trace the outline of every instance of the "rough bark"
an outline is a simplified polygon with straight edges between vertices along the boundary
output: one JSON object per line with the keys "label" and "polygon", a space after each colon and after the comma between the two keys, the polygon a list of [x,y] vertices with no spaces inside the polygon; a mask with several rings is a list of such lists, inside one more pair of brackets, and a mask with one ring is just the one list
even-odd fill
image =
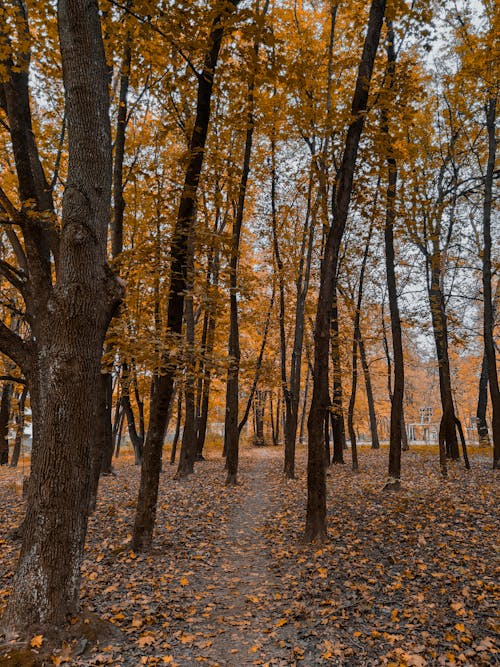
{"label": "rough bark", "polygon": [[[97,3],[78,0],[59,0],[58,22],[68,126],[69,165],[63,201],[60,243],[56,238],[55,228],[36,214],[50,209],[50,190],[42,194],[36,190],[45,179],[40,176],[41,165],[32,161],[34,136],[26,139],[26,123],[19,137],[15,128],[10,137],[21,162],[16,161],[22,201],[31,193],[36,213],[23,231],[35,304],[28,299],[28,315],[34,336],[29,357],[20,362],[29,385],[34,426],[31,472],[21,554],[4,622],[8,630],[19,631],[31,625],[61,625],[69,614],[75,614],[78,606],[81,561],[83,557],[91,486],[91,462],[96,453],[92,448],[98,411],[97,391],[104,337],[110,318],[122,291],[106,264],[106,235],[109,219],[111,188],[111,150],[107,72]],[[26,106],[10,111],[13,119],[30,113]],[[52,284],[50,248],[56,260],[56,283]]]}
{"label": "rough bark", "polygon": [[307,486],[308,490],[305,536],[307,542],[322,541],[327,537],[326,518],[326,478],[323,431],[326,410],[328,409],[328,365],[331,315],[334,297],[332,288],[337,271],[338,255],[348,214],[357,154],[366,114],[369,88],[385,10],[385,0],[373,0],[371,5],[368,25],[352,103],[351,114],[352,120],[348,129],[342,161],[336,180],[333,198],[333,221],[327,236],[321,269],[320,284],[315,326],[314,372],[313,394],[308,421],[309,438]]}

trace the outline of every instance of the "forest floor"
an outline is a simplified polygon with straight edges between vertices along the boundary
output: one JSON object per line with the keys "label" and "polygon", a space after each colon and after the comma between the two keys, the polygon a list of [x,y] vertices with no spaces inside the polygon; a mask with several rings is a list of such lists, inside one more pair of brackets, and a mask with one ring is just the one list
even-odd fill
{"label": "forest floor", "polygon": [[[353,473],[348,465],[330,468],[328,508],[329,542],[317,548],[301,544],[305,503],[305,451],[298,451],[297,480],[286,480],[281,473],[283,450],[275,448],[244,448],[240,462],[240,486],[227,489],[220,457],[214,453],[196,468],[195,475],[183,482],[173,481],[174,468],[166,464],[162,476],[154,549],[144,556],[129,549],[139,473],[129,458],[118,459],[115,477],[102,478],[97,511],[90,522],[82,585],[82,604],[88,615],[76,637],[41,661],[45,639],[41,634],[31,639],[33,662],[10,662],[4,650],[0,665],[55,665],[132,667],[150,665],[233,667],[244,665],[294,666],[339,665],[346,667],[452,665],[487,666],[500,664],[498,604],[498,473],[492,472],[489,452],[477,452],[471,455],[472,471],[465,471],[461,462],[451,465],[447,481],[440,478],[436,453],[416,449],[403,455],[403,488],[398,492],[384,492],[387,451],[360,450],[360,473]],[[19,492],[23,471],[3,467],[0,471],[0,501],[3,512],[0,537],[0,608],[5,603],[19,545],[9,537],[9,531],[22,520],[23,505]],[[97,618],[115,632],[85,633],[85,622],[91,629]]]}

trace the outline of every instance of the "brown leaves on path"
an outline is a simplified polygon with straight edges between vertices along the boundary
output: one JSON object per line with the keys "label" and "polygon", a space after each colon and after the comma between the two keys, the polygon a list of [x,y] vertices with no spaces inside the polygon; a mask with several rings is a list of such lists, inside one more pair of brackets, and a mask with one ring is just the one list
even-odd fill
{"label": "brown leaves on path", "polygon": [[[487,461],[473,459],[473,469],[468,474],[457,464],[444,484],[433,459],[417,451],[405,454],[403,488],[397,493],[383,493],[387,452],[362,452],[361,472],[355,476],[347,467],[332,467],[328,476],[330,541],[320,549],[301,545],[305,499],[305,457],[300,452],[297,481],[285,480],[282,475],[282,451],[275,449],[244,450],[241,462],[241,487],[225,487],[225,474],[219,458],[198,465],[195,475],[183,482],[172,481],[173,470],[166,465],[162,475],[157,532],[152,552],[138,555],[128,549],[138,482],[138,470],[129,460],[119,461],[117,476],[102,479],[97,511],[89,528],[87,556],[83,569],[83,607],[120,629],[119,635],[104,641],[83,638],[54,652],[47,664],[83,666],[192,665],[338,665],[353,666],[491,665],[499,663],[495,596],[498,592],[494,571],[498,524],[494,475]],[[1,600],[5,601],[17,549],[7,532],[22,519],[21,499],[15,492],[15,471],[2,469],[1,503],[5,511],[0,558]]]}

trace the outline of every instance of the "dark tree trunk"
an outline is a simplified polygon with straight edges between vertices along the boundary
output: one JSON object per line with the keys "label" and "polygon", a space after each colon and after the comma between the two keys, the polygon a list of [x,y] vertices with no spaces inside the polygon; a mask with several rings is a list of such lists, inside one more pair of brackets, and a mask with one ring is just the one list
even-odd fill
{"label": "dark tree trunk", "polygon": [[[192,294],[193,284],[191,276],[188,280],[188,292],[185,296],[186,345],[185,359],[186,359],[185,387],[184,391],[185,407],[184,425],[178,469],[175,478],[180,479],[185,478],[194,472],[194,466],[197,450],[197,438],[195,416],[195,355],[194,351],[195,335],[195,327],[193,305],[193,296]],[[192,267],[190,267],[190,273],[192,276]]]}
{"label": "dark tree trunk", "polygon": [[[117,112],[116,133],[114,144],[113,183],[113,214],[111,222],[111,252],[113,260],[123,252],[123,227],[125,206],[123,176],[123,167],[126,139],[126,129],[128,109],[128,94],[131,59],[131,42],[130,33],[126,34],[122,59],[120,77],[119,103]],[[101,429],[101,452],[100,473],[104,475],[114,474],[112,465],[114,446],[112,423],[113,380],[111,371],[106,371],[103,375],[101,386],[102,417],[103,421]],[[95,473],[95,496],[97,492],[99,467]],[[108,344],[106,352],[111,352]]]}
{"label": "dark tree trunk", "polygon": [[[243,416],[238,426],[240,435],[247,422],[256,391],[260,375],[261,368],[269,330],[275,295],[274,284],[269,306],[266,318],[262,340],[261,346],[256,365],[254,378],[251,390],[247,401],[247,405]],[[272,412],[272,391],[271,393],[271,414]]]}
{"label": "dark tree trunk", "polygon": [[[62,625],[69,614],[75,615],[78,609],[81,562],[83,558],[91,487],[91,462],[97,454],[93,446],[98,409],[98,391],[104,336],[113,312],[122,295],[122,290],[106,264],[106,236],[109,219],[111,188],[111,143],[109,122],[108,75],[102,40],[97,2],[82,3],[75,0],[58,0],[59,36],[68,128],[69,163],[62,208],[62,221],[59,246],[57,232],[39,212],[50,210],[50,189],[40,190],[36,184],[44,181],[37,155],[31,128],[16,121],[30,119],[26,77],[24,103],[8,112],[14,154],[25,157],[17,162],[21,200],[32,199],[36,209],[23,231],[34,303],[28,298],[27,313],[34,336],[24,360],[15,347],[10,351],[20,362],[29,386],[33,419],[33,441],[30,482],[20,558],[7,608],[4,627],[18,632],[32,625]],[[56,261],[56,281],[53,285],[49,250],[52,246]]]}
{"label": "dark tree trunk", "polygon": [[483,206],[483,261],[482,274],[484,305],[483,311],[484,329],[484,353],[486,360],[492,410],[493,469],[498,469],[500,465],[500,390],[497,371],[495,345],[493,332],[494,326],[494,312],[491,279],[492,275],[491,252],[492,239],[491,234],[491,214],[493,195],[493,186],[496,152],[496,112],[497,96],[493,95],[488,101],[486,108],[486,119],[488,134],[488,155]]}
{"label": "dark tree trunk", "polygon": [[371,449],[380,449],[375,404],[370,371],[366,353],[365,343],[361,331],[359,333],[359,345],[360,357],[364,378],[369,413],[371,440]]}
{"label": "dark tree trunk", "polygon": [[332,310],[331,325],[332,338],[331,339],[331,351],[333,371],[333,394],[332,407],[330,411],[330,416],[332,425],[333,439],[333,457],[330,463],[337,464],[344,464],[344,451],[346,447],[345,426],[343,406],[342,371],[340,352],[339,325],[338,316],[338,302],[336,284],[336,277],[335,279]]}
{"label": "dark tree trunk", "polygon": [[[388,479],[385,489],[396,489],[400,487],[401,467],[401,454],[404,384],[404,366],[401,323],[398,300],[395,266],[394,227],[396,219],[397,165],[388,123],[388,110],[384,108],[382,112],[382,132],[385,137],[387,148],[386,158],[387,168],[386,215],[384,233],[387,283],[388,290],[394,365],[394,383],[391,399],[390,433],[389,452]],[[394,44],[395,39],[392,21],[387,20],[387,72],[390,90],[394,85],[396,62],[396,54]]]}
{"label": "dark tree trunk", "polygon": [[[228,349],[229,363],[228,367],[226,392],[225,435],[226,466],[227,470],[226,485],[237,485],[239,450],[239,431],[238,427],[240,351],[238,313],[238,260],[248,178],[249,174],[255,124],[254,113],[255,77],[258,64],[258,55],[260,46],[258,36],[253,43],[253,56],[247,93],[247,124],[244,151],[235,217],[233,227],[230,263],[230,327]],[[263,12],[263,17],[267,11],[269,2],[266,2]]]}
{"label": "dark tree trunk", "polygon": [[296,289],[296,299],[294,337],[290,370],[289,407],[286,411],[284,432],[285,438],[284,472],[287,477],[293,479],[295,475],[295,453],[300,397],[303,344],[305,327],[305,308],[309,286],[313,247],[316,216],[316,206],[311,210],[312,182],[313,173],[311,169],[306,213],[302,237],[300,260]]}
{"label": "dark tree trunk", "polygon": [[335,278],[337,274],[338,255],[347,219],[359,142],[363,128],[371,78],[385,11],[385,0],[373,0],[370,9],[370,16],[353,98],[351,113],[352,120],[348,129],[341,165],[337,176],[333,198],[333,221],[326,240],[321,270],[320,284],[315,327],[314,376],[312,401],[308,421],[309,444],[308,455],[308,493],[305,536],[307,542],[322,541],[327,537],[326,518],[326,478],[323,431],[326,412],[329,400],[328,389],[328,364],[331,316],[334,299]]}
{"label": "dark tree trunk", "polygon": [[486,355],[483,354],[479,384],[477,409],[476,414],[476,420],[479,445],[482,446],[489,446],[491,445],[486,417],[488,401],[488,369]]}
{"label": "dark tree trunk", "polygon": [[175,463],[177,447],[180,434],[181,425],[182,417],[183,393],[180,387],[179,389],[178,394],[177,408],[176,423],[171,452],[170,463],[172,465]]}
{"label": "dark tree trunk", "polygon": [[359,276],[358,294],[357,298],[353,325],[352,358],[352,371],[351,392],[348,409],[348,428],[351,445],[352,467],[355,472],[359,469],[357,451],[356,435],[354,425],[354,413],[357,389],[358,371],[358,352],[363,345],[361,333],[361,309],[363,296],[364,280],[373,231],[373,222],[376,212],[378,200],[378,190],[380,179],[378,180],[372,215],[370,223]]}
{"label": "dark tree trunk", "polygon": [[122,365],[122,391],[121,404],[127,421],[129,437],[134,451],[136,465],[141,465],[143,460],[144,434],[141,429],[137,430],[136,421],[130,398],[130,389],[131,381],[128,363],[124,361]]}
{"label": "dark tree trunk", "polygon": [[16,419],[16,432],[14,445],[11,460],[11,467],[17,467],[21,453],[24,435],[25,417],[25,403],[28,391],[27,385],[24,385],[19,398]]}
{"label": "dark tree trunk", "polygon": [[[221,5],[214,17],[208,37],[203,69],[198,81],[196,118],[194,122],[191,136],[183,189],[171,244],[170,288],[168,299],[166,328],[171,342],[181,337],[184,302],[189,262],[189,242],[193,235],[196,212],[196,200],[210,117],[210,109],[214,77],[224,30],[225,18],[235,10],[238,0],[231,0]],[[169,408],[173,394],[176,360],[169,352],[171,345],[167,345],[167,349],[162,360],[162,372],[158,378],[156,389],[151,399],[149,427],[145,445],[138,500],[131,547],[139,551],[149,548],[152,540],[155,521],[164,436]]]}
{"label": "dark tree trunk", "polygon": [[304,391],[302,409],[301,419],[300,423],[299,442],[302,445],[304,442],[305,425],[307,410],[307,405],[309,390],[310,381],[310,377],[311,373],[309,364],[308,364]]}
{"label": "dark tree trunk", "polygon": [[456,418],[453,400],[448,345],[447,320],[444,297],[441,287],[441,254],[436,248],[430,257],[431,267],[431,282],[429,288],[429,297],[438,364],[441,403],[442,407],[442,414],[441,421],[443,425],[442,434],[444,440],[447,459],[459,459],[459,453],[456,426]]}
{"label": "dark tree trunk", "polygon": [[256,391],[255,412],[255,430],[254,445],[259,446],[265,446],[264,429],[264,417],[266,393],[265,391]]}
{"label": "dark tree trunk", "polygon": [[8,438],[10,414],[12,391],[12,383],[6,382],[3,385],[2,393],[0,403],[0,465],[8,465],[9,459],[9,445]]}

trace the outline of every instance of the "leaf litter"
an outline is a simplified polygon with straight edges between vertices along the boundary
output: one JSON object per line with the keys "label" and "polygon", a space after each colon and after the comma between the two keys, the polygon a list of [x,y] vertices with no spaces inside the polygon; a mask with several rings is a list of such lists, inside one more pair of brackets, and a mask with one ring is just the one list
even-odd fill
{"label": "leaf litter", "polygon": [[[354,474],[347,465],[328,469],[328,543],[314,547],[301,543],[305,501],[305,451],[298,450],[297,480],[286,480],[282,474],[282,452],[274,448],[255,448],[242,450],[239,487],[226,487],[220,457],[199,464],[194,476],[183,482],[173,481],[173,469],[166,464],[162,475],[154,546],[148,554],[135,554],[129,547],[140,471],[126,457],[117,462],[117,476],[101,479],[97,511],[90,521],[85,561],[82,570],[82,608],[118,629],[115,635],[91,641],[82,637],[53,651],[38,664],[125,667],[152,665],[232,667],[238,665],[289,666],[340,665],[347,667],[453,665],[488,666],[500,663],[498,639],[498,539],[497,476],[484,456],[475,456],[470,473],[451,465],[448,481],[441,480],[434,456],[414,450],[404,455],[405,480],[400,492],[383,492],[387,459],[383,452],[364,451],[360,473]],[[20,471],[2,468],[0,496],[6,514],[0,536],[0,606],[5,604],[19,546],[8,535],[22,519],[23,504],[17,491]],[[30,638],[32,653],[45,645],[41,634]]]}

